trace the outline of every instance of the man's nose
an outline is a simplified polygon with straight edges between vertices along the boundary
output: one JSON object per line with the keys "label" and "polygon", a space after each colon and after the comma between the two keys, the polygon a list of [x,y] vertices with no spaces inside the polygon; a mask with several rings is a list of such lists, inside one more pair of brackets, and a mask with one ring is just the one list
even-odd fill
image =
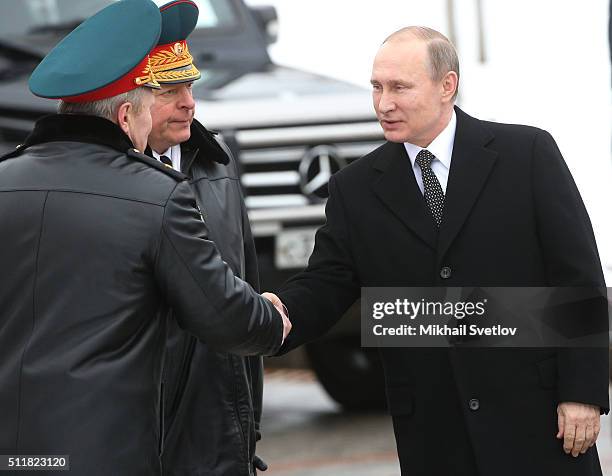
{"label": "man's nose", "polygon": [[182,90],[181,91],[179,100],[179,104],[178,104],[180,108],[193,109],[195,108],[195,101],[194,101],[191,89],[186,88]]}
{"label": "man's nose", "polygon": [[379,111],[383,113],[387,113],[392,111],[396,108],[395,102],[392,96],[388,92],[382,91],[379,97],[379,101],[378,105],[379,107]]}

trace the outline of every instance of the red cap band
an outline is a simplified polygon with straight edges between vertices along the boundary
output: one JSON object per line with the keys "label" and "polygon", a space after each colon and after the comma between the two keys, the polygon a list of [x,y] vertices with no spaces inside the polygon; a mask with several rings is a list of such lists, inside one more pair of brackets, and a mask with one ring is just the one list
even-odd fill
{"label": "red cap band", "polygon": [[117,80],[99,89],[80,95],[60,98],[64,101],[72,103],[83,102],[91,102],[115,96],[135,89],[148,83],[157,84],[153,75],[150,70],[149,59],[148,54],[139,64],[126,74]]}

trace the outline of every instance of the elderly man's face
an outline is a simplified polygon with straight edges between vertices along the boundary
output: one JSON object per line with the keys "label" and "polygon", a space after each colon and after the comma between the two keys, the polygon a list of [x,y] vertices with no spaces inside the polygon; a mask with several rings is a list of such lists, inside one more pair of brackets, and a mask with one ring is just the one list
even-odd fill
{"label": "elderly man's face", "polygon": [[151,110],[153,124],[151,133],[149,137],[149,144],[152,149],[161,154],[170,147],[186,141],[190,136],[190,126],[193,120],[195,105],[192,95],[192,82],[172,85],[162,85],[162,89],[154,92],[155,102]]}
{"label": "elderly man's face", "polygon": [[374,60],[371,82],[373,89],[373,104],[387,140],[393,142],[408,142],[426,148],[445,126],[449,118],[449,106],[453,108],[447,91],[445,95],[444,81],[433,81],[430,76],[428,53],[426,43],[415,38],[403,41],[387,42],[381,47]]}

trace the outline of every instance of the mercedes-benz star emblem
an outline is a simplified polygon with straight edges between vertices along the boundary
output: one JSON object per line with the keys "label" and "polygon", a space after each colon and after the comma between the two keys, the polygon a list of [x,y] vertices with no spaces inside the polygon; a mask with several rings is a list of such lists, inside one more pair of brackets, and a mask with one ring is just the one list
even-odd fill
{"label": "mercedes-benz star emblem", "polygon": [[320,145],[308,150],[302,159],[299,165],[300,184],[302,192],[311,199],[322,200],[328,197],[328,182],[332,175],[346,165],[346,161],[340,156],[337,150],[333,147],[325,145]]}

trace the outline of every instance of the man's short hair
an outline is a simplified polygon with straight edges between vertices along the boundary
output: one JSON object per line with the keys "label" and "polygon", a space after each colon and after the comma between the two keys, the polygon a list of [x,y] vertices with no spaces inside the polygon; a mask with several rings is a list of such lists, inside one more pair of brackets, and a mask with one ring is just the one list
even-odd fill
{"label": "man's short hair", "polygon": [[[459,79],[460,72],[458,56],[455,47],[445,35],[431,28],[420,26],[409,26],[396,31],[384,40],[383,44],[388,42],[401,41],[411,37],[423,41],[427,44],[430,67],[430,78],[434,81],[440,81],[449,71],[454,71]],[[455,99],[458,92],[458,87],[453,97]]]}
{"label": "man's short hair", "polygon": [[119,107],[126,102],[131,102],[137,114],[142,110],[144,101],[145,94],[149,94],[144,87],[139,87],[130,91],[107,98],[96,101],[86,102],[68,102],[60,100],[58,105],[57,112],[61,114],[73,114],[90,115],[104,118],[116,123],[116,117]]}

